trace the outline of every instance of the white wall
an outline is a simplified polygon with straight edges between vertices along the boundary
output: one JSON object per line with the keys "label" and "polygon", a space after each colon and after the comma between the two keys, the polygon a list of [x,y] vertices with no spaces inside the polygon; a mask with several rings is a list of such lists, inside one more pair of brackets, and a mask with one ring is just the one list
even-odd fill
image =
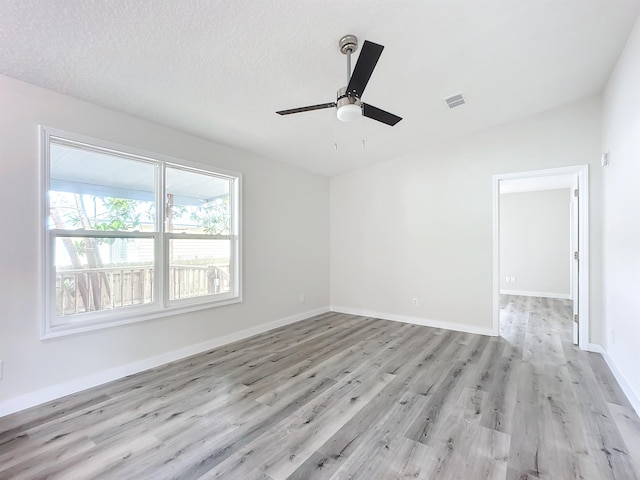
{"label": "white wall", "polygon": [[[500,291],[556,298],[570,298],[570,188],[538,191],[500,194]],[[514,277],[516,282],[507,282],[505,277]]]}
{"label": "white wall", "polygon": [[[307,173],[280,163],[255,156],[17,81],[0,75],[0,242],[0,359],[3,363],[3,377],[0,381],[0,403],[22,398],[46,388],[115,369],[174,351],[186,351],[201,343],[292,316],[299,318],[327,307],[329,302],[329,182],[326,178]],[[244,303],[44,341],[39,340],[40,304],[38,197],[39,180],[38,129],[39,124],[98,138],[112,142],[243,173]],[[298,303],[301,292],[307,296],[304,304]]]}
{"label": "white wall", "polygon": [[603,126],[602,151],[610,151],[610,166],[604,169],[605,218],[604,231],[604,312],[606,337],[605,348],[614,366],[623,378],[627,388],[632,390],[635,398],[635,408],[640,413],[640,228],[640,87],[640,20],[638,20],[605,90],[603,105]]}
{"label": "white wall", "polygon": [[[601,104],[597,97],[422,150],[416,153],[333,178],[331,184],[331,307],[346,311],[359,311],[386,317],[413,319],[425,323],[444,324],[471,331],[490,333],[492,329],[492,177],[496,174],[584,164],[590,164],[591,222],[590,242],[591,254],[591,342],[601,342],[601,227],[601,169],[599,165]],[[418,307],[411,306],[413,297],[418,298]]]}

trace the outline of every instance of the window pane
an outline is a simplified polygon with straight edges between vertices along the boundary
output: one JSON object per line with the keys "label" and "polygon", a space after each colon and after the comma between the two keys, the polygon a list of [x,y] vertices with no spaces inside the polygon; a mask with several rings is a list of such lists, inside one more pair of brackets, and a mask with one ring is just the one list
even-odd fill
{"label": "window pane", "polygon": [[170,251],[169,280],[169,296],[170,300],[189,298],[212,294],[226,293],[230,292],[230,277],[229,273],[230,257],[230,240],[170,239],[169,246]]}
{"label": "window pane", "polygon": [[55,242],[54,258],[55,266],[55,294],[57,315],[62,316],[88,312],[114,309],[126,306],[146,304],[153,302],[154,240],[142,238],[56,237]]}
{"label": "window pane", "polygon": [[214,176],[199,172],[174,168],[166,168],[166,188],[168,211],[166,222],[166,232],[183,232],[195,234],[215,234],[228,235],[230,231],[230,214],[229,201],[230,183],[229,179]]}
{"label": "window pane", "polygon": [[48,227],[52,229],[74,229],[119,231],[155,231],[155,174],[156,168],[153,164],[62,144],[50,143],[50,185],[49,194],[50,210]]}

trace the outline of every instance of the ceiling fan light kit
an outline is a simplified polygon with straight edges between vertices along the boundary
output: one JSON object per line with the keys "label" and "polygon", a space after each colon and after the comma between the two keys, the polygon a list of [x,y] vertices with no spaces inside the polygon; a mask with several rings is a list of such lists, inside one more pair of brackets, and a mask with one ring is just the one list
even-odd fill
{"label": "ceiling fan light kit", "polygon": [[346,122],[356,120],[362,116],[362,102],[357,98],[348,96],[346,92],[347,87],[343,87],[337,91],[336,113],[338,119]]}
{"label": "ceiling fan light kit", "polygon": [[364,116],[391,126],[397,124],[402,118],[378,108],[361,102],[361,97],[381,54],[384,46],[365,40],[352,74],[351,71],[351,54],[355,52],[358,46],[356,35],[345,35],[339,41],[339,50],[347,56],[347,86],[338,89],[336,102],[319,104],[275,112],[281,115],[285,115],[329,108],[336,108],[336,114],[338,119],[345,122],[352,121]]}
{"label": "ceiling fan light kit", "polygon": [[337,108],[337,118],[342,121],[347,122],[355,120],[362,116],[362,109],[360,105],[354,104],[348,104]]}

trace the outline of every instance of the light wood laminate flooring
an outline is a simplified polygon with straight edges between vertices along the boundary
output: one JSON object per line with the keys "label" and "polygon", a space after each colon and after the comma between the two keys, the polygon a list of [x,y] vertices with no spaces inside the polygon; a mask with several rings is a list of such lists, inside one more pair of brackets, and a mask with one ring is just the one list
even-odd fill
{"label": "light wood laminate flooring", "polygon": [[331,312],[0,419],[0,479],[236,479],[243,480],[316,479],[430,479],[499,480],[638,479],[640,423],[600,355],[583,352],[571,344],[569,302],[557,300],[507,296],[502,298],[502,337],[489,337]]}

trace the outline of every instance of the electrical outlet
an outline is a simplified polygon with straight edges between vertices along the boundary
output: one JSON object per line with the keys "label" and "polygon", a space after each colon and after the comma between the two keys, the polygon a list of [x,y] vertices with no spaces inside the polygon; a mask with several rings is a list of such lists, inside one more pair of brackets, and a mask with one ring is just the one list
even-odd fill
{"label": "electrical outlet", "polygon": [[299,299],[299,303],[301,304],[305,302],[305,296],[304,294],[300,294]]}
{"label": "electrical outlet", "polygon": [[505,278],[505,282],[508,283],[510,283],[510,278],[511,278],[510,276],[506,276]]}
{"label": "electrical outlet", "polygon": [[513,276],[511,276],[511,280],[510,278],[511,283],[515,283],[516,282],[516,278]]}
{"label": "electrical outlet", "polygon": [[413,307],[417,307],[418,305],[418,298],[414,297],[412,300],[412,305]]}

